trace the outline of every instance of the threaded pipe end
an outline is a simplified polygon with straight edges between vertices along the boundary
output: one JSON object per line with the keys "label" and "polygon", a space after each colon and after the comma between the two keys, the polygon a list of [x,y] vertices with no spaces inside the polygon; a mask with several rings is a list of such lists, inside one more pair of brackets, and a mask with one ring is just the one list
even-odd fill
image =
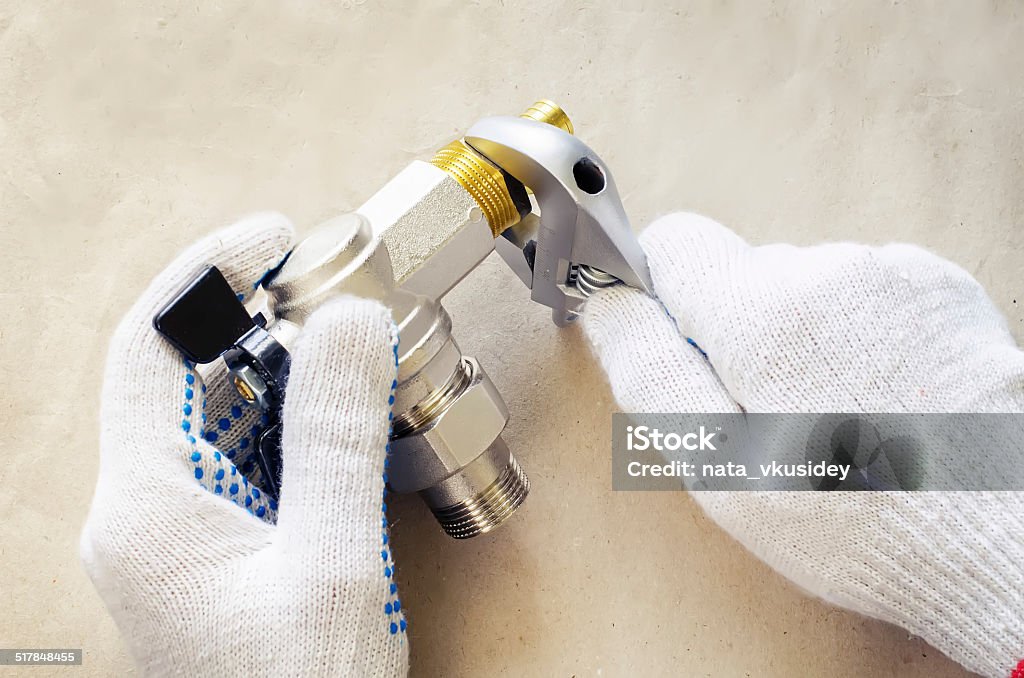
{"label": "threaded pipe end", "polygon": [[[494,238],[521,220],[520,211],[501,170],[461,140],[456,140],[438,151],[429,162],[452,176],[473,198],[487,219]],[[550,100],[538,100],[519,116],[555,126],[573,134],[573,126],[564,110]],[[522,186],[517,185],[523,200],[528,200]],[[530,211],[526,202],[526,211]]]}
{"label": "threaded pipe end", "polygon": [[433,513],[446,533],[450,536],[457,539],[471,538],[491,531],[508,519],[523,502],[529,493],[530,485],[528,478],[514,457],[510,455],[508,462],[491,485],[469,499],[441,508],[433,508]]}
{"label": "threaded pipe end", "polygon": [[548,124],[562,129],[570,134],[574,134],[574,129],[570,119],[563,109],[552,101],[545,99],[537,101],[519,115],[520,117],[531,119]]}
{"label": "threaded pipe end", "polygon": [[510,194],[501,171],[494,166],[460,139],[449,144],[437,152],[430,163],[443,170],[458,181],[461,186],[472,196],[486,218],[495,237],[510,226],[518,223],[520,216],[517,208]]}

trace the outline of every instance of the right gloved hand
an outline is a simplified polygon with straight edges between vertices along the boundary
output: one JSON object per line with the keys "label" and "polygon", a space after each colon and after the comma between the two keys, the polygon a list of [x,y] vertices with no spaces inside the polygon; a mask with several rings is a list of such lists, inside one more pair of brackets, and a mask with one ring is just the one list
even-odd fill
{"label": "right gloved hand", "polygon": [[[621,286],[599,292],[586,303],[584,330],[608,375],[616,400],[625,411],[639,412],[1021,412],[1024,408],[1024,359],[1001,316],[978,283],[962,269],[919,248],[903,244],[877,248],[843,243],[804,248],[781,245],[752,247],[722,225],[694,214],[673,214],[654,223],[642,235],[657,299]],[[1024,675],[1024,492],[746,492],[694,492],[694,499],[722,527],[777,571],[824,600],[905,627],[971,670],[990,676]]]}

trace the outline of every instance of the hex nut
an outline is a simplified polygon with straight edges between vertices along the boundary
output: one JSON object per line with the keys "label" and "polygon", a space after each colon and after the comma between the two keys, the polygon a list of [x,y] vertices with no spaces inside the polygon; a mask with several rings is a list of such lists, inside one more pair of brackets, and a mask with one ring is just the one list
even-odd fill
{"label": "hex nut", "polygon": [[396,492],[418,491],[442,481],[470,463],[486,451],[503,430],[509,418],[509,413],[498,391],[484,371],[473,358],[465,358],[472,368],[471,381],[449,406],[426,427],[394,441],[389,473],[389,483]]}

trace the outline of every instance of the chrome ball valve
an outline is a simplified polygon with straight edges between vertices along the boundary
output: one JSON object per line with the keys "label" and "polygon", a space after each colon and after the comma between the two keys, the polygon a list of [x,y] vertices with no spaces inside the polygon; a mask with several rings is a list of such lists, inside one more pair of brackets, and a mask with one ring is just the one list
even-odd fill
{"label": "chrome ball valve", "polygon": [[414,161],[353,213],[330,219],[299,243],[278,269],[264,279],[255,301],[244,307],[215,268],[206,268],[154,318],[155,327],[190,360],[204,365],[221,360],[238,395],[267,415],[253,449],[261,486],[276,497],[280,480],[280,408],[287,380],[289,353],[307,318],[317,307],[340,294],[376,299],[388,308],[398,329],[398,377],[394,405],[388,487],[398,493],[418,492],[449,536],[467,538],[491,531],[513,514],[529,493],[530,482],[501,436],[510,414],[502,398],[478,361],[463,355],[452,334],[452,322],[439,300],[495,249],[530,289],[532,299],[550,307],[559,325],[575,319],[587,297],[598,289],[623,282],[648,291],[651,287],[646,262],[632,232],[608,170],[596,154],[573,136],[573,126],[560,107],[540,100],[519,117],[487,118],[471,128],[466,137],[442,148],[430,162]]}

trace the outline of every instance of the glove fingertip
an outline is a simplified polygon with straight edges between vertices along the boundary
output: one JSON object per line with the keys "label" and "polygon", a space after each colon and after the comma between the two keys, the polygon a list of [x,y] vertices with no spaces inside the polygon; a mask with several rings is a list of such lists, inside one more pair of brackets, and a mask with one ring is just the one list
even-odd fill
{"label": "glove fingertip", "polygon": [[733,247],[745,246],[746,242],[733,231],[714,219],[692,212],[674,212],[655,219],[640,235],[639,240],[646,251],[649,246],[655,249],[669,243],[678,243],[706,247],[718,244]]}
{"label": "glove fingertip", "polygon": [[607,375],[618,405],[626,411],[639,412],[656,412],[735,411],[736,406],[701,353],[680,335],[674,321],[657,300],[630,288],[618,287],[598,292],[588,300],[584,315],[584,332]]}
{"label": "glove fingertip", "polygon": [[[310,316],[292,354],[292,364],[284,404],[284,446],[288,448],[293,445],[304,448],[341,444],[351,445],[371,432],[364,427],[383,427],[391,404],[389,395],[396,378],[397,332],[388,309],[376,301],[345,297],[327,302]],[[334,440],[319,440],[325,436]]]}
{"label": "glove fingertip", "polygon": [[[320,553],[325,544],[334,544],[343,525],[351,544],[369,544],[379,537],[383,469],[389,434],[389,420],[396,383],[397,333],[389,311],[377,301],[344,297],[326,303],[310,316],[292,354],[292,365],[283,408],[282,475],[278,528],[286,542],[311,554]],[[354,551],[347,556],[361,563],[362,554]]]}
{"label": "glove fingertip", "polygon": [[673,213],[657,219],[640,236],[640,242],[646,254],[655,293],[684,334],[699,340],[706,350],[713,353],[717,326],[722,320],[721,301],[735,293],[735,282],[747,275],[745,253],[750,247],[731,230],[712,219],[694,213]]}
{"label": "glove fingertip", "polygon": [[[248,216],[210,237],[216,239],[217,246],[213,249],[219,253],[213,260],[204,262],[217,265],[233,289],[248,296],[269,271],[276,267],[290,247],[294,236],[294,226],[288,218],[278,212],[262,212]],[[196,252],[195,257],[186,256],[186,260],[193,258],[197,260],[204,259],[203,252],[211,249],[209,241],[202,241],[195,246]]]}
{"label": "glove fingertip", "polygon": [[[390,389],[393,376],[384,380],[380,373],[394,373],[396,360],[397,332],[389,310],[377,301],[351,297],[343,297],[324,304],[308,318],[293,354],[289,394],[322,393],[362,386],[375,392]],[[339,370],[346,378],[339,378]],[[372,377],[368,382],[363,377]]]}

